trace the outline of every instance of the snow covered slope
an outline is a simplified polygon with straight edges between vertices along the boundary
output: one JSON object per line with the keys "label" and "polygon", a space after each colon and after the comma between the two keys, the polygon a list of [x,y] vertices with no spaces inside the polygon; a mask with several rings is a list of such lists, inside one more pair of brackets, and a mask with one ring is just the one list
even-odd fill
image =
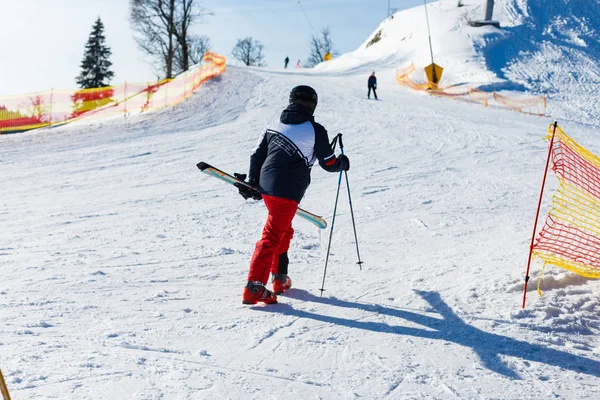
{"label": "snow covered slope", "polygon": [[[520,310],[522,281],[547,145],[542,138],[551,120],[418,95],[395,85],[381,85],[381,101],[366,101],[364,74],[287,74],[231,67],[220,80],[204,85],[189,101],[157,113],[85,126],[73,126],[0,137],[0,364],[14,399],[478,399],[597,399],[600,395],[600,284],[550,267],[543,280],[544,298],[538,298],[532,288],[528,309]],[[328,233],[298,219],[290,253],[293,289],[274,306],[242,306],[241,297],[250,258],[266,215],[262,202],[243,201],[231,187],[200,173],[194,164],[204,160],[231,172],[244,172],[260,130],[285,104],[290,88],[301,83],[314,86],[321,96],[316,118],[334,134],[342,131],[351,164],[349,176],[364,269],[357,269],[351,221],[344,187],[341,194],[324,297],[320,291]],[[337,176],[316,168],[303,207],[322,214],[331,222]],[[596,131],[566,122],[564,130],[593,152],[600,153]]]}
{"label": "snow covered slope", "polygon": [[[316,68],[319,72],[342,72],[347,71],[368,73],[372,70],[391,70],[393,73],[398,66],[404,66],[413,62],[420,70],[431,63],[431,57],[425,9],[422,5],[409,9],[400,11],[384,21],[356,51],[343,55],[329,62],[319,64]],[[435,63],[444,66],[444,83],[450,85],[467,82],[474,83],[487,83],[498,80],[492,72],[486,69],[485,62],[475,49],[474,38],[480,38],[486,32],[492,32],[493,28],[474,28],[468,25],[468,16],[474,15],[476,11],[482,12],[481,7],[470,5],[479,1],[465,2],[465,7],[456,7],[456,1],[445,0],[428,4],[428,12],[431,29],[431,37]]]}
{"label": "snow covered slope", "polygon": [[502,31],[487,35],[481,49],[489,69],[510,83],[503,86],[491,86],[492,89],[507,88],[549,94],[550,110],[554,117],[597,124],[600,124],[598,95],[600,88],[600,0],[501,0],[496,2],[501,23],[504,27]]}
{"label": "snow covered slope", "polygon": [[[485,0],[463,0],[463,7],[457,7],[457,0],[442,0],[428,5],[434,61],[445,68],[442,82],[446,85],[465,83],[474,84],[487,91],[511,91],[549,95],[548,113],[556,118],[595,124],[600,124],[598,95],[600,87],[600,0],[495,0],[494,19],[501,23],[501,29],[490,27],[471,28],[469,21],[483,19]],[[358,49],[315,67],[320,72],[343,73],[359,72],[366,74],[374,70],[386,79],[386,84],[390,84],[396,67],[415,63],[420,79],[424,80],[423,67],[432,63],[424,6],[398,12],[384,21]]]}

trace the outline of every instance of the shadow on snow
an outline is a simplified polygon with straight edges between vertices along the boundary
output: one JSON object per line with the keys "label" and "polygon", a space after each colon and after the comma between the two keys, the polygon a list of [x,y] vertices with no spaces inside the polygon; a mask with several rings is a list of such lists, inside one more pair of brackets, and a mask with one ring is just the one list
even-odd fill
{"label": "shadow on snow", "polygon": [[[501,79],[509,79],[506,75],[507,70],[517,60],[529,57],[546,47],[551,46],[561,54],[554,60],[548,62],[561,63],[567,63],[571,58],[582,56],[597,59],[600,49],[600,42],[595,29],[600,12],[600,3],[586,0],[557,0],[550,2],[543,0],[529,0],[526,4],[528,9],[519,11],[524,14],[523,22],[516,26],[503,28],[485,36],[485,45],[477,46],[484,56],[488,69],[497,74]],[[487,91],[502,90],[513,90],[517,91],[534,90],[541,90],[541,85],[549,79],[541,70],[540,75],[524,78],[528,81],[516,82],[508,81],[481,86],[479,89]],[[574,85],[582,78],[577,71],[571,71]],[[521,4],[515,3],[512,7],[521,8]],[[559,90],[552,87],[552,91]]]}
{"label": "shadow on snow", "polygon": [[486,368],[512,379],[520,379],[519,375],[501,360],[499,356],[509,356],[562,368],[594,376],[600,377],[600,362],[591,359],[500,335],[483,331],[467,324],[443,301],[438,292],[416,291],[442,318],[438,318],[400,309],[346,301],[334,298],[321,298],[302,290],[292,289],[289,293],[290,297],[338,307],[358,309],[399,318],[421,325],[428,329],[424,329],[402,326],[394,326],[379,322],[366,322],[324,315],[292,308],[290,305],[280,304],[272,306],[254,308],[260,311],[278,313],[333,324],[376,332],[397,334],[452,342],[472,349],[479,357]]}

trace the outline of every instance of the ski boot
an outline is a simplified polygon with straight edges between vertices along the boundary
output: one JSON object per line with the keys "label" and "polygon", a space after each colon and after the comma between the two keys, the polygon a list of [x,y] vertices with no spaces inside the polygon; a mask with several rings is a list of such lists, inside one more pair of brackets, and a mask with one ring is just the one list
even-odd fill
{"label": "ski boot", "polygon": [[244,289],[243,296],[243,304],[257,304],[258,302],[262,302],[266,304],[273,304],[277,303],[277,297],[274,293],[267,289],[265,287],[261,282],[255,281],[249,281]]}
{"label": "ski boot", "polygon": [[273,292],[277,295],[281,294],[291,288],[292,284],[291,278],[286,274],[272,274],[273,286]]}

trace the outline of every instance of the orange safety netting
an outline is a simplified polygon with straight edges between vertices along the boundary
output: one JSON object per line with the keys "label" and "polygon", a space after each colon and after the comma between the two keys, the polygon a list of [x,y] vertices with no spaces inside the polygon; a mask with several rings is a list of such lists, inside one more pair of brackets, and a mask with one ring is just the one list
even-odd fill
{"label": "orange safety netting", "polygon": [[[479,103],[485,106],[489,104],[490,93],[485,92],[468,85],[443,86],[429,82],[421,83],[414,81],[410,76],[417,70],[412,62],[408,67],[396,69],[396,78],[399,83],[414,90],[421,91],[426,91],[430,94],[442,97],[446,97],[473,102]],[[544,115],[547,103],[545,96],[512,98],[493,92],[492,97],[497,105],[524,113],[539,115]]]}
{"label": "orange safety netting", "polygon": [[396,71],[396,75],[397,81],[401,84],[410,88],[414,90],[422,90],[422,91],[431,89],[435,84],[425,83],[417,83],[409,77],[417,70],[412,62],[411,65],[405,68],[398,68]]}
{"label": "orange safety netting", "polygon": [[488,103],[489,94],[478,89],[472,88],[467,85],[460,85],[445,87],[431,82],[419,83],[410,78],[410,75],[414,73],[417,70],[412,62],[411,65],[405,68],[398,68],[396,71],[396,78],[399,83],[410,88],[411,89],[419,91],[426,91],[430,94],[442,97],[456,98],[472,102],[477,102],[487,107]]}
{"label": "orange safety netting", "polygon": [[505,107],[519,112],[540,115],[544,115],[547,103],[546,96],[539,96],[524,98],[523,97],[515,98],[504,96],[494,92],[493,95],[494,100],[499,104]]}
{"label": "orange safety netting", "polygon": [[591,278],[600,278],[600,159],[577,143],[557,127],[554,141],[551,151],[552,170],[555,172],[560,184],[552,199],[552,207],[532,249],[534,255],[543,260],[545,264],[552,264]]}
{"label": "orange safety netting", "polygon": [[175,105],[191,96],[198,87],[208,80],[222,74],[225,70],[226,57],[208,51],[202,59],[205,63],[172,79],[167,79],[151,83],[126,83],[109,87],[74,90],[52,90],[21,96],[0,97],[0,132],[21,131],[72,122],[84,118],[100,118],[148,111]]}

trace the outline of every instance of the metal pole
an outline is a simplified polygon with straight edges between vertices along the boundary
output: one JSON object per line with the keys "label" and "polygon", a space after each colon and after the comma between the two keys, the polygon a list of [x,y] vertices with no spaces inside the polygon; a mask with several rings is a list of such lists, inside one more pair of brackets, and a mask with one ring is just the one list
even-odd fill
{"label": "metal pole", "polygon": [[[359,249],[356,229],[355,218],[354,218],[352,202],[347,171],[344,171],[345,175],[345,178],[347,186],[348,195],[352,221],[354,233],[358,260],[357,264],[359,265],[359,269],[362,270],[362,262],[360,258],[360,254]],[[341,154],[344,154],[342,136],[343,135],[339,134],[339,143],[341,151]]]}
{"label": "metal pole", "polygon": [[486,21],[490,21],[492,20],[494,4],[494,0],[487,0],[486,7],[485,15],[485,19]]}
{"label": "metal pole", "polygon": [[432,65],[432,74],[433,82],[436,83],[437,81],[436,71],[435,68],[433,55],[432,44],[430,29],[429,18],[428,20],[427,2],[428,1],[424,0],[425,11],[426,15],[427,26],[429,39],[430,52]]}
{"label": "metal pole", "polygon": [[390,14],[390,4],[391,0],[388,0],[388,6],[387,15],[389,18]]}
{"label": "metal pole", "polygon": [[322,282],[322,286],[320,290],[321,292],[321,298],[324,290],[324,285],[329,257],[333,231],[334,227],[337,208],[341,183],[342,171],[340,171],[338,180],[338,184],[335,202],[332,220],[327,251],[323,277]]}
{"label": "metal pole", "polygon": [[[427,6],[427,2],[428,1],[424,0],[424,4],[426,16],[427,25],[429,41],[430,51],[432,65],[434,62],[432,47],[432,43],[431,39],[430,26],[428,16]],[[435,68],[434,70],[434,78],[435,76]]]}
{"label": "metal pole", "polygon": [[525,308],[527,286],[530,277],[529,274],[532,255],[537,225],[542,201],[544,188],[545,186],[548,168],[552,152],[553,145],[556,131],[557,127],[557,123],[555,120],[553,132],[549,147],[548,156],[544,173],[537,210],[533,231],[530,247],[528,262],[526,272],[523,297],[522,308]]}

